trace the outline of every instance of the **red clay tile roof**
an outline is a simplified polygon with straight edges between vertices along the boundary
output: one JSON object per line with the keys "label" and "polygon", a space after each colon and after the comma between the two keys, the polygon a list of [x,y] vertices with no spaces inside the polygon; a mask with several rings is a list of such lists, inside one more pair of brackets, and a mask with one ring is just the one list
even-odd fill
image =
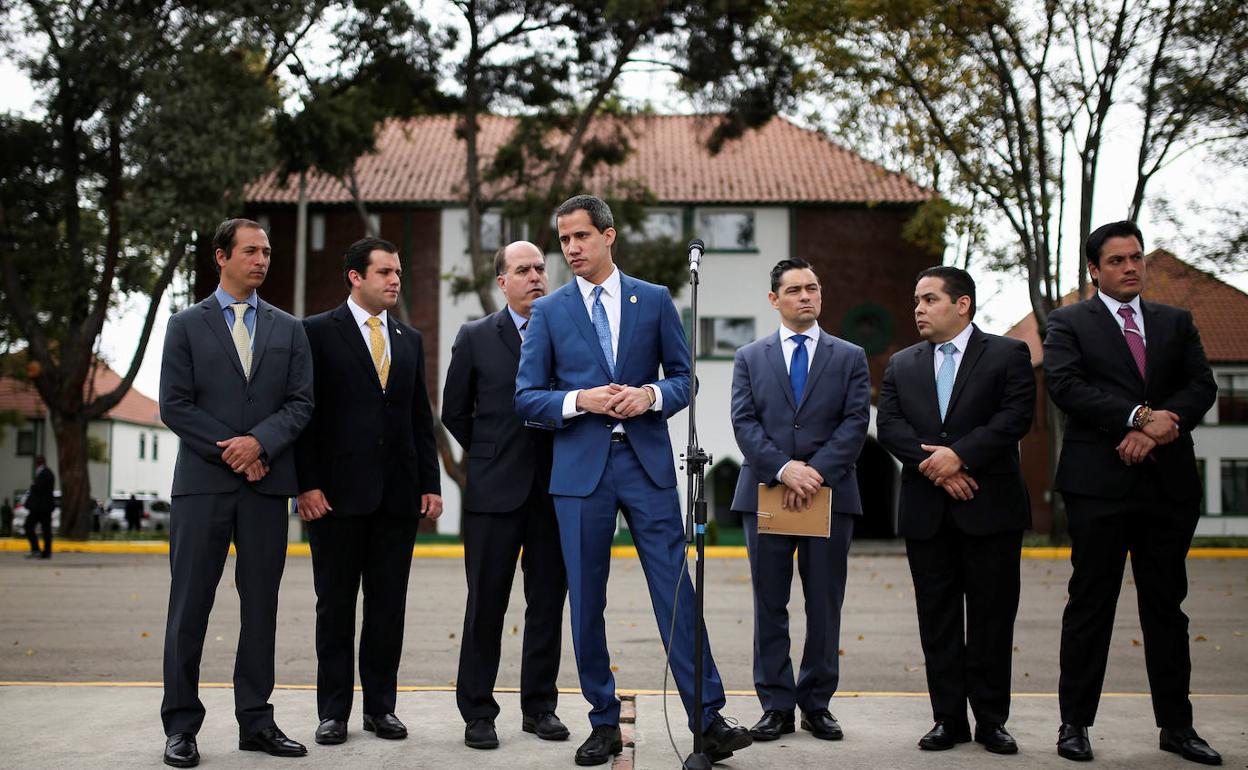
{"label": "red clay tile roof", "polygon": [[[0,411],[15,411],[28,418],[43,419],[47,413],[46,407],[34,386],[28,382],[10,377],[0,377]],[[156,401],[142,394],[132,387],[115,407],[106,414],[104,418],[156,427],[163,427],[159,414],[159,407]],[[112,391],[121,381],[120,375],[107,366],[102,366],[97,370],[94,380],[94,394],[103,394]]]}
{"label": "red clay tile roof", "polygon": [[[601,193],[623,180],[643,180],[661,203],[783,203],[806,202],[842,203],[923,202],[933,194],[903,175],[885,169],[832,142],[823,135],[780,118],[727,144],[719,154],[712,157],[703,144],[714,126],[714,116],[641,116],[628,120],[633,151],[622,165],[596,173],[588,185],[591,191]],[[464,200],[465,143],[455,135],[457,116],[426,116],[403,121],[389,121],[380,127],[376,153],[358,159],[356,168],[363,199],[370,203],[462,204]],[[298,200],[294,181],[282,188],[275,172],[250,183],[245,192],[248,202],[293,204]],[[480,121],[484,166],[513,130],[515,119],[488,115]],[[313,173],[308,180],[308,199],[315,203],[344,203],[352,200],[345,186],[330,177]],[[605,120],[597,125],[605,132],[611,126]]]}
{"label": "red clay tile roof", "polygon": [[[1248,318],[1248,294],[1185,262],[1165,250],[1157,249],[1148,255],[1148,287],[1142,296],[1144,300],[1186,308],[1191,311],[1209,361],[1216,363],[1248,362],[1248,336],[1243,333],[1243,320]],[[1030,348],[1033,365],[1039,365],[1043,359],[1041,343],[1034,314],[1029,314],[1007,331],[1006,335],[1025,341]],[[1062,305],[1075,301],[1075,291],[1063,297]],[[1089,285],[1086,297],[1095,290]]]}

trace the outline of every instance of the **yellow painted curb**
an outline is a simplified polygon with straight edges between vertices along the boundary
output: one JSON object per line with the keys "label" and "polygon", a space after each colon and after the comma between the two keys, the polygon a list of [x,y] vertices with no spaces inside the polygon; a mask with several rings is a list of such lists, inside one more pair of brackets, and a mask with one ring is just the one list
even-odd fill
{"label": "yellow painted curb", "polygon": [[[55,540],[53,550],[59,553],[140,554],[168,554],[169,548],[167,541],[79,541]],[[463,559],[463,544],[453,543],[418,544],[413,549],[414,558],[430,558]],[[1188,559],[1248,559],[1248,548],[1191,548],[1188,553]],[[1026,547],[1022,549],[1022,559],[1047,560],[1070,560],[1070,547]],[[748,557],[745,546],[707,546],[705,550],[707,559],[743,559]],[[26,541],[15,538],[0,539],[0,552],[26,552],[29,546]],[[306,543],[297,542],[288,544],[287,556],[310,557],[310,546]],[[634,546],[612,546],[612,557],[636,559],[638,555]],[[900,549],[896,554],[881,554],[885,556],[905,557]],[[694,558],[694,548],[689,547],[690,560]]]}

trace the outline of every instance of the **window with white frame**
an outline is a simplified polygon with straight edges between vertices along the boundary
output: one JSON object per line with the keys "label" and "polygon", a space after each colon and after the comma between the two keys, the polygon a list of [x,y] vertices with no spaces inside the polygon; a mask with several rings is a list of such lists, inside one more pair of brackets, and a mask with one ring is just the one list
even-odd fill
{"label": "window with white frame", "polygon": [[757,251],[755,236],[755,219],[753,211],[705,211],[698,214],[697,234],[705,243],[708,250],[719,251]]}

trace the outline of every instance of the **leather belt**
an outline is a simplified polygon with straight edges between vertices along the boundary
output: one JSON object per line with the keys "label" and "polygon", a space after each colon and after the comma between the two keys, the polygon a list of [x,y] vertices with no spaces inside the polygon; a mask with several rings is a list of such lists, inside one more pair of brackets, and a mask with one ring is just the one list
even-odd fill
{"label": "leather belt", "polygon": [[621,432],[613,432],[610,439],[612,443],[629,443],[629,441],[627,433]]}

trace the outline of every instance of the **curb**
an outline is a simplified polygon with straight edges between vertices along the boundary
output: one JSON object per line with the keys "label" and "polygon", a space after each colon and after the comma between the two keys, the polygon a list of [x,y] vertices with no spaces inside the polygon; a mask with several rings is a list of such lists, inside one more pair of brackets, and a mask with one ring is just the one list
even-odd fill
{"label": "curb", "polygon": [[[169,548],[167,541],[77,541],[55,540],[53,550],[58,553],[130,554],[168,554]],[[415,558],[463,559],[463,544],[417,544],[412,551]],[[1187,559],[1248,559],[1248,548],[1191,548],[1187,554]],[[1037,560],[1069,560],[1070,547],[1023,547],[1021,554],[1022,559]],[[745,546],[706,546],[706,559],[747,559],[747,552]],[[13,538],[0,540],[0,552],[26,552],[29,546],[26,542]],[[289,543],[287,550],[287,556],[302,557],[311,556],[308,543]],[[611,553],[614,558],[639,558],[634,546],[612,546]],[[904,557],[904,550],[893,553],[875,552],[851,553],[850,556],[900,558]],[[694,549],[690,547],[690,560],[694,559]],[[235,553],[231,544],[230,553]]]}

